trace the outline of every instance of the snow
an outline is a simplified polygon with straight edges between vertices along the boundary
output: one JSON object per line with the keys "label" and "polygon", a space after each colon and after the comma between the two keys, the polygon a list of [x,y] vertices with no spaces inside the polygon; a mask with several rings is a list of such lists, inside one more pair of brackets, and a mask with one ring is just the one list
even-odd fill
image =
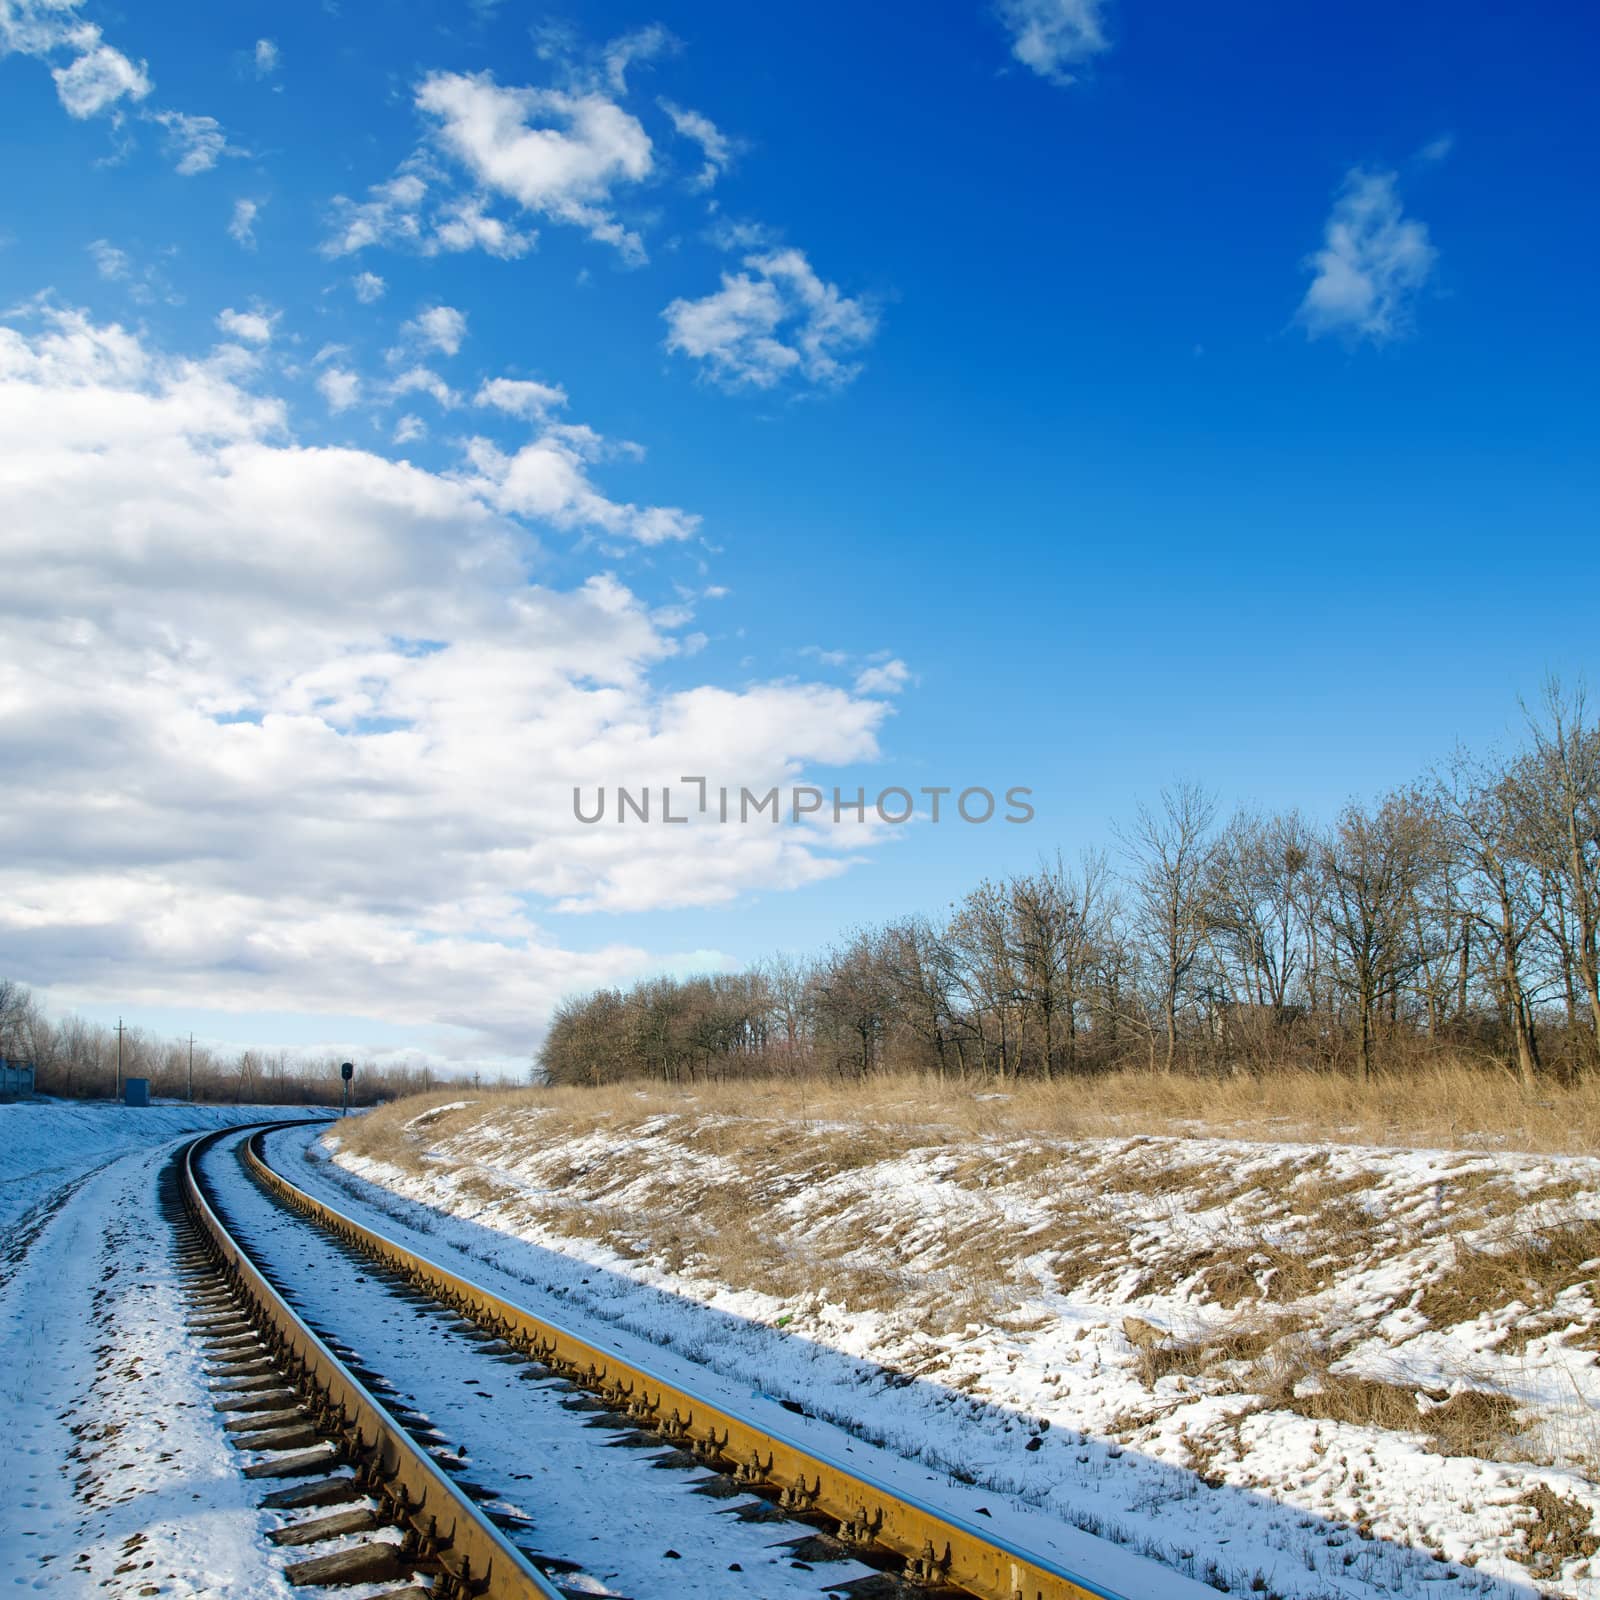
{"label": "snow", "polygon": [[[1600,1216],[1600,1163],[1587,1159],[1198,1139],[1080,1140],[1055,1152],[1032,1140],[989,1149],[915,1148],[807,1179],[805,1139],[771,1147],[759,1184],[683,1118],[578,1134],[490,1114],[438,1133],[422,1162],[402,1165],[314,1144],[290,1175],[346,1209],[362,1206],[463,1260],[470,1276],[498,1273],[536,1314],[632,1340],[762,1395],[797,1404],[884,1457],[938,1471],[951,1504],[1003,1503],[1060,1529],[1086,1528],[1218,1585],[1295,1596],[1421,1594],[1442,1579],[1464,1594],[1600,1596],[1600,1581],[1577,1555],[1539,1581],[1519,1559],[1539,1488],[1600,1514],[1592,1471],[1600,1412],[1594,1283],[1573,1285],[1542,1311],[1513,1303],[1437,1327],[1418,1308],[1456,1259]],[[784,1296],[721,1279],[674,1235],[691,1233],[698,1195],[741,1181],[752,1198],[741,1224],[775,1250],[863,1270],[892,1260],[901,1276],[886,1305],[851,1304],[848,1289]],[[1146,1378],[1136,1340],[1165,1352],[1271,1326],[1292,1317],[1268,1363],[1317,1347],[1327,1354],[1289,1371],[1278,1398],[1258,1391],[1260,1363],[1217,1361]],[[1501,1397],[1518,1409],[1519,1447],[1496,1458],[1431,1450],[1428,1415],[1464,1391]],[[1416,1422],[1388,1427],[1308,1416],[1287,1403],[1351,1376],[1398,1386]],[[957,1243],[996,1261],[1009,1302],[977,1307],[966,1326],[930,1323],[929,1309],[949,1307],[971,1262]],[[1245,1277],[1242,1299],[1230,1305],[1206,1276],[1220,1260]]]}
{"label": "snow", "polygon": [[116,1155],[171,1140],[184,1133],[306,1114],[298,1107],[158,1103],[146,1108],[131,1108],[110,1102],[29,1100],[0,1104],[0,1227],[10,1237],[18,1220],[57,1192]]}
{"label": "snow", "polygon": [[753,1591],[771,1600],[792,1596],[815,1600],[824,1579],[839,1583],[868,1576],[868,1569],[850,1561],[796,1569],[788,1542],[809,1537],[811,1528],[783,1521],[746,1522],[725,1514],[730,1503],[695,1494],[703,1469],[661,1471],[651,1463],[667,1446],[638,1449],[618,1445],[615,1431],[589,1427],[565,1383],[535,1377],[526,1362],[504,1362],[464,1331],[454,1311],[421,1309],[382,1280],[361,1272],[341,1246],[268,1198],[241,1170],[228,1139],[206,1154],[205,1174],[230,1224],[257,1260],[278,1276],[303,1316],[393,1383],[408,1420],[438,1429],[471,1481],[496,1495],[489,1506],[528,1518],[529,1548],[582,1569],[561,1579],[563,1585],[598,1594],[662,1594],[664,1562],[680,1560],[696,1595],[712,1600],[749,1600]]}
{"label": "snow", "polygon": [[157,1210],[157,1175],[183,1133],[272,1115],[270,1108],[167,1107],[142,1109],[77,1104],[21,1103],[0,1107],[0,1210],[7,1246],[0,1268],[0,1398],[6,1436],[5,1490],[0,1500],[0,1569],[11,1587],[40,1593],[236,1597],[246,1600],[286,1600],[291,1592],[263,1537],[268,1523],[209,1402],[198,1349],[186,1335],[170,1231]]}

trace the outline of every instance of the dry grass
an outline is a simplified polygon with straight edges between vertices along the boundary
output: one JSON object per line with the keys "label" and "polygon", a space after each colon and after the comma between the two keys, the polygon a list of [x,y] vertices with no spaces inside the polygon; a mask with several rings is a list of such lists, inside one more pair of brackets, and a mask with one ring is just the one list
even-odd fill
{"label": "dry grass", "polygon": [[1230,1310],[1249,1299],[1286,1305],[1326,1286],[1330,1274],[1318,1269],[1299,1253],[1271,1245],[1247,1245],[1239,1246],[1213,1246],[1185,1252],[1140,1279],[1135,1294],[1168,1293],[1184,1284],[1192,1298],[1211,1302]]}
{"label": "dry grass", "polygon": [[1262,1324],[1245,1320],[1214,1330],[1204,1339],[1167,1339],[1143,1344],[1136,1349],[1136,1365],[1142,1382],[1152,1388],[1165,1376],[1195,1378],[1215,1375],[1227,1368],[1259,1362],[1277,1343],[1298,1333],[1302,1326],[1296,1319],[1280,1318]]}
{"label": "dry grass", "polygon": [[1512,1232],[1473,1247],[1456,1240],[1452,1266],[1422,1291],[1416,1309],[1436,1326],[1448,1326],[1502,1310],[1518,1301],[1533,1311],[1546,1310],[1563,1290],[1588,1282],[1593,1296],[1600,1300],[1600,1220],[1581,1219],[1556,1223],[1534,1230]]}
{"label": "dry grass", "polygon": [[1311,1419],[1428,1435],[1431,1449],[1442,1455],[1505,1459],[1519,1454],[1514,1445],[1518,1406],[1503,1395],[1465,1389],[1431,1404],[1414,1389],[1360,1376],[1325,1374],[1314,1391],[1283,1397],[1281,1407]]}
{"label": "dry grass", "polygon": [[[1508,1077],[1440,1068],[1360,1088],[1348,1079],[1293,1073],[1206,1082],[1144,1074],[1009,1089],[894,1077],[861,1084],[784,1081],[476,1093],[463,1109],[448,1090],[377,1109],[340,1131],[348,1149],[418,1175],[449,1176],[468,1213],[501,1227],[593,1241],[690,1284],[726,1285],[772,1295],[788,1323],[829,1306],[882,1315],[884,1359],[913,1372],[921,1339],[961,1340],[976,1328],[1005,1329],[1045,1291],[1140,1308],[1198,1331],[1184,1339],[1153,1328],[1127,1355],[1147,1390],[1172,1377],[1180,1391],[1235,1394],[1246,1407],[1421,1436],[1435,1452],[1519,1462],[1535,1457],[1537,1429],[1482,1371],[1453,1395],[1332,1371],[1344,1327],[1326,1294],[1343,1277],[1415,1250],[1420,1292],[1398,1280],[1392,1310],[1412,1304],[1438,1330],[1521,1303],[1505,1347],[1563,1327],[1569,1344],[1600,1339],[1600,1323],[1573,1316],[1561,1293],[1584,1283],[1599,1302],[1600,1223],[1581,1214],[1593,1179],[1562,1178],[1530,1192],[1508,1152],[1590,1153],[1600,1134],[1600,1088],[1567,1089],[1528,1099]],[[939,1179],[940,1204],[911,1216],[880,1205],[891,1165],[908,1162]],[[1386,1158],[1329,1152],[1327,1144],[1453,1148],[1397,1190]],[[1235,1160],[1172,1140],[1194,1135],[1258,1140]],[[1155,1417],[1172,1407],[1171,1385],[1149,1401]],[[1437,1272],[1439,1227],[1456,1243]]]}
{"label": "dry grass", "polygon": [[[1585,1154],[1600,1146],[1600,1080],[1544,1087],[1529,1096],[1511,1074],[1462,1066],[1430,1066],[1402,1074],[1379,1075],[1365,1086],[1342,1074],[1285,1070],[1211,1078],[1130,1071],[1053,1083],[996,1084],[886,1076],[865,1081],[775,1079],[676,1086],[623,1084],[604,1087],[475,1091],[500,1105],[547,1110],[570,1134],[692,1108],[702,1116],[761,1114],[790,1128],[835,1124],[917,1127],[926,1139],[961,1144],[980,1134],[992,1138],[1207,1133],[1222,1136],[1400,1146]],[[360,1144],[425,1109],[463,1096],[443,1091],[369,1113],[352,1140]],[[455,1114],[446,1112],[431,1133],[446,1133]],[[715,1131],[703,1135],[714,1150]]]}
{"label": "dry grass", "polygon": [[1590,1511],[1574,1499],[1560,1495],[1546,1486],[1538,1485],[1529,1492],[1522,1503],[1533,1514],[1524,1534],[1525,1550],[1512,1552],[1512,1557],[1528,1567],[1535,1578],[1550,1579],[1558,1577],[1567,1562],[1576,1559],[1587,1560],[1600,1551],[1600,1538],[1591,1531],[1592,1521]]}

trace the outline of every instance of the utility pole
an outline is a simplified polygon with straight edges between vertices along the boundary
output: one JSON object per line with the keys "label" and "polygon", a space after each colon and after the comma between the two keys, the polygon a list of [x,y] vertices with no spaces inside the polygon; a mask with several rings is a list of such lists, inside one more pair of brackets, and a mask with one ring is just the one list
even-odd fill
{"label": "utility pole", "polygon": [[188,1101],[192,1104],[194,1097],[194,1036],[191,1031],[188,1042],[188,1074],[187,1095]]}
{"label": "utility pole", "polygon": [[122,1094],[122,1057],[124,1025],[120,1017],[116,1028],[117,1040],[116,1072],[115,1079],[114,1100],[120,1101]]}

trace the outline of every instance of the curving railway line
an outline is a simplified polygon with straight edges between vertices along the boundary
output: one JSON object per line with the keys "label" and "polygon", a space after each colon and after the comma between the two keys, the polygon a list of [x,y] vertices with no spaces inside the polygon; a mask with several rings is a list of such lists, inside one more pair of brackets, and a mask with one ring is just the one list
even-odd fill
{"label": "curving railway line", "polygon": [[207,1134],[182,1149],[166,1175],[163,1203],[175,1224],[193,1331],[204,1343],[213,1403],[282,1524],[274,1533],[290,1584],[367,1597],[521,1600],[531,1596],[837,1596],[980,1596],[987,1600],[1133,1600],[887,1485],[846,1462],[701,1396],[501,1297],[304,1191],[268,1163],[264,1130]]}

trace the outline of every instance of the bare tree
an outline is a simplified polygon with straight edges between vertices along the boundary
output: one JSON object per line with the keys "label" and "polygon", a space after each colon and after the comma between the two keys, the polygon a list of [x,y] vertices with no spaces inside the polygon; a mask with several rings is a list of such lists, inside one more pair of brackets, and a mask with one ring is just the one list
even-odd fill
{"label": "bare tree", "polygon": [[1410,900],[1427,879],[1436,832],[1434,814],[1413,794],[1388,796],[1371,815],[1353,803],[1342,812],[1323,854],[1328,893],[1323,909],[1326,928],[1340,962],[1334,977],[1354,1001],[1357,1015],[1358,1071],[1364,1081],[1370,1074],[1380,1004],[1393,998],[1427,958],[1427,949],[1419,943]]}
{"label": "bare tree", "polygon": [[1527,713],[1532,748],[1516,774],[1538,856],[1564,914],[1551,924],[1581,1002],[1588,1012],[1589,1060],[1600,1059],[1600,722],[1591,721],[1584,687],[1567,690],[1553,677],[1546,685],[1539,714]]}
{"label": "bare tree", "polygon": [[1459,754],[1435,786],[1439,804],[1457,841],[1457,849],[1469,874],[1469,923],[1481,930],[1485,950],[1492,952],[1505,1017],[1509,1023],[1516,1066],[1523,1083],[1531,1087],[1540,1068],[1529,957],[1543,933],[1547,906],[1546,883],[1535,860],[1527,825],[1527,797],[1511,773],[1484,769]]}
{"label": "bare tree", "polygon": [[1209,835],[1215,816],[1215,800],[1198,785],[1182,781],[1162,791],[1159,810],[1139,804],[1131,827],[1119,837],[1133,870],[1134,920],[1150,965],[1150,975],[1165,1034],[1165,1071],[1174,1069],[1178,1044],[1178,1013],[1206,938],[1206,890],[1214,847]]}

